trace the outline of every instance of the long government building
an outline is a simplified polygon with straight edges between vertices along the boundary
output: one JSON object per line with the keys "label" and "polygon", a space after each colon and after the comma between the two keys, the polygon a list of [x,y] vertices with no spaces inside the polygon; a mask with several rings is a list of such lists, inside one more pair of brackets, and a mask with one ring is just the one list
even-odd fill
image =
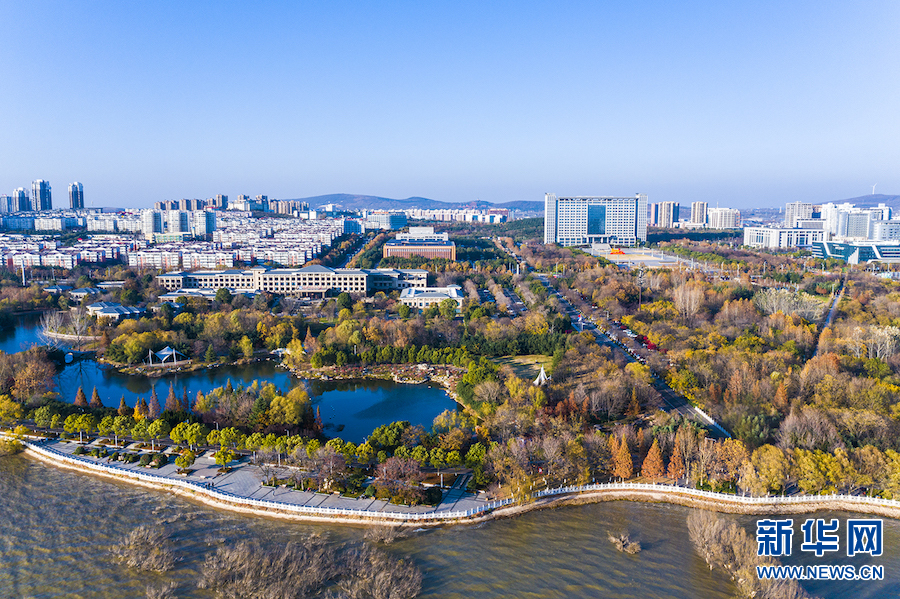
{"label": "long government building", "polygon": [[214,290],[225,288],[234,291],[265,291],[276,294],[304,297],[323,297],[330,292],[346,292],[360,295],[370,293],[426,287],[428,271],[420,269],[334,269],[318,265],[295,269],[275,269],[259,266],[244,270],[231,269],[227,270],[179,271],[158,275],[156,279],[160,286],[170,291],[201,289]]}

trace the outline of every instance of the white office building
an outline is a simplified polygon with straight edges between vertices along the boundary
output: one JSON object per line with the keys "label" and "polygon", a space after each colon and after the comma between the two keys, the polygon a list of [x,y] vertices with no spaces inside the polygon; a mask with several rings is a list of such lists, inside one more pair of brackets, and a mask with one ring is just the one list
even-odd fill
{"label": "white office building", "polygon": [[739,210],[728,208],[710,208],[708,212],[708,227],[711,229],[734,229],[741,227],[741,215]]}
{"label": "white office building", "polygon": [[691,214],[690,223],[696,225],[704,225],[707,223],[708,211],[708,202],[696,201],[691,204]]}
{"label": "white office building", "polygon": [[789,228],[797,227],[800,220],[807,220],[812,219],[816,206],[810,203],[798,202],[794,202],[785,204],[785,212],[784,225]]}
{"label": "white office building", "polygon": [[618,245],[636,245],[647,240],[647,194],[637,194],[632,197],[589,196],[559,197],[555,194],[545,194],[544,243],[556,243],[563,246],[586,245],[596,243],[610,243]]}
{"label": "white office building", "polygon": [[801,247],[810,247],[815,243],[829,241],[829,232],[819,228],[787,228],[763,226],[757,227],[744,227],[744,245],[754,248],[767,248],[771,249]]}

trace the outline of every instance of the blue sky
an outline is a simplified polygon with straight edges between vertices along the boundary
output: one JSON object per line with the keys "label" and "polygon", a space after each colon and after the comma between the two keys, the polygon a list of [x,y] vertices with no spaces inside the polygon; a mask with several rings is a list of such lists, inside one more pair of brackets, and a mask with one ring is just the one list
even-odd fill
{"label": "blue sky", "polygon": [[732,207],[773,206],[796,200],[822,202],[876,192],[900,194],[900,3],[896,2],[639,2],[55,2],[0,0],[0,18],[5,34],[0,53],[0,194],[44,177],[53,184],[55,206],[67,205],[66,184],[82,181],[88,205],[146,206],[157,200],[244,194],[288,198],[345,192],[403,198],[416,195],[447,201],[543,200],[543,194],[649,194],[651,201],[706,201]]}

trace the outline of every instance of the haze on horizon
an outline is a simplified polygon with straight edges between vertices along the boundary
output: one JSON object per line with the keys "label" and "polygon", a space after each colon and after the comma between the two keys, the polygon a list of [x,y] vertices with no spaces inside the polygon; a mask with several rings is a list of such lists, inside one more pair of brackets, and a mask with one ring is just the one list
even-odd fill
{"label": "haze on horizon", "polygon": [[87,205],[143,207],[162,199],[265,194],[272,198],[294,198],[344,192],[399,198],[418,196],[450,202],[543,200],[543,193],[625,195],[647,193],[652,201],[704,201],[737,208],[777,206],[789,201],[825,202],[875,192],[900,194],[900,115],[895,106],[900,90],[900,4],[886,0],[863,3],[698,3],[692,6],[660,2],[612,3],[319,3],[45,2],[0,2],[8,42],[0,46],[0,195],[40,178],[51,181],[55,207],[68,206],[66,185],[81,180]]}

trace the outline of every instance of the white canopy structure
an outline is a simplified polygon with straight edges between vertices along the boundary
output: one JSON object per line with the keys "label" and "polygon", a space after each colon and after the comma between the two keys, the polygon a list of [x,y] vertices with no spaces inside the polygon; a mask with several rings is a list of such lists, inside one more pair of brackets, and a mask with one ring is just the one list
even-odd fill
{"label": "white canopy structure", "polygon": [[540,373],[532,385],[537,386],[542,386],[549,383],[550,377],[546,373],[543,365],[542,364]]}
{"label": "white canopy structure", "polygon": [[176,362],[187,357],[185,355],[168,346],[158,352],[148,352],[148,357],[150,365],[154,363],[154,356],[158,361],[158,363]]}

